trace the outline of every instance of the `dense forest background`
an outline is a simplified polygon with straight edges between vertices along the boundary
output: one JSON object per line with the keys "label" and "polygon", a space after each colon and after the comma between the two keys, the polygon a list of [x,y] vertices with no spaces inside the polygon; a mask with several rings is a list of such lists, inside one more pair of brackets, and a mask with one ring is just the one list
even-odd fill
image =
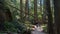
{"label": "dense forest background", "polygon": [[60,12],[59,14],[60,10],[59,11],[60,7],[60,3],[59,5],[60,0],[55,1],[57,0],[0,0],[0,32],[22,32],[20,33],[25,34],[23,33],[28,31],[28,32],[32,31],[32,26],[37,24],[38,22],[40,26],[41,24],[45,32],[49,33],[50,34],[59,34],[60,32],[60,26],[59,28],[60,24]]}

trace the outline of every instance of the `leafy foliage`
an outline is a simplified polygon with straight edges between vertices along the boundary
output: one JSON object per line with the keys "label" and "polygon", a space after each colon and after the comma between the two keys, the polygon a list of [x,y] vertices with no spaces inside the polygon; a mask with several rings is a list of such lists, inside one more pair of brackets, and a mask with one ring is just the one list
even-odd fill
{"label": "leafy foliage", "polygon": [[[20,0],[4,0],[4,7],[10,10],[13,20],[10,22],[6,21],[4,24],[5,28],[5,31],[10,32],[22,32],[22,33],[26,31],[27,30],[29,30],[32,26],[31,25],[33,24],[34,18],[34,0],[31,0],[31,1],[30,5],[32,5],[28,7],[30,7],[29,10],[29,20],[25,20],[25,15],[24,17],[25,13],[25,3],[24,2],[26,1],[24,1],[22,7],[23,5],[23,20],[21,20],[21,16],[20,12],[21,14],[20,5]],[[42,11],[37,10],[39,11],[37,11],[38,16],[38,20],[41,20],[42,18]],[[41,8],[36,8],[39,9]],[[3,0],[1,0],[1,1],[2,1]],[[40,7],[40,6],[39,5],[39,7]],[[22,22],[21,23],[21,21],[22,21]]]}

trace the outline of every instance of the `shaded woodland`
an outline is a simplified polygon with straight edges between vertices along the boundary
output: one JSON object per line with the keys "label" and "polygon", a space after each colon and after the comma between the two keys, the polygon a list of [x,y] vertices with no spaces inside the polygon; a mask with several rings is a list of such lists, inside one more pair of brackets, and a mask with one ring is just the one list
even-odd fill
{"label": "shaded woodland", "polygon": [[26,33],[26,34],[31,33],[32,29],[31,29],[34,24],[35,26],[38,22],[39,25],[45,26],[43,27],[44,31],[45,32],[49,34],[60,34],[60,0],[0,0],[0,32],[15,32],[23,34]]}

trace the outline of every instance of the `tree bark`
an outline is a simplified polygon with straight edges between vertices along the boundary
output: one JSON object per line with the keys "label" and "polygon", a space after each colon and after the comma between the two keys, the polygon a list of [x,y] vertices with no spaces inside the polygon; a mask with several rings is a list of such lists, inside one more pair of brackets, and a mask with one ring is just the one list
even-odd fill
{"label": "tree bark", "polygon": [[55,28],[56,34],[60,34],[60,0],[54,0],[54,9],[55,21]]}
{"label": "tree bark", "polygon": [[23,22],[23,4],[22,0],[20,0],[20,9],[21,11],[20,12],[21,22]]}
{"label": "tree bark", "polygon": [[25,6],[25,19],[28,20],[29,20],[29,3],[28,2],[30,1],[26,0],[25,3],[26,1]]}
{"label": "tree bark", "polygon": [[36,24],[38,21],[37,10],[37,0],[34,0],[34,23]]}
{"label": "tree bark", "polygon": [[48,15],[48,24],[47,22],[48,32],[49,34],[53,34],[53,23],[52,14],[50,4],[50,0],[46,0],[46,8]]}
{"label": "tree bark", "polygon": [[0,32],[4,30],[4,20],[5,22],[3,11],[1,8],[0,13]]}

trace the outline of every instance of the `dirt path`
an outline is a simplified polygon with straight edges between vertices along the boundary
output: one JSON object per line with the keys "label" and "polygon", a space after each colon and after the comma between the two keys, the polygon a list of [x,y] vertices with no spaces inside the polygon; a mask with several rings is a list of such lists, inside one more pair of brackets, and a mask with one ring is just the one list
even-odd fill
{"label": "dirt path", "polygon": [[42,32],[43,30],[44,29],[40,27],[36,27],[34,31],[31,31],[31,34],[44,34],[46,33]]}
{"label": "dirt path", "polygon": [[34,31],[32,31],[31,34],[46,34],[44,32]]}

